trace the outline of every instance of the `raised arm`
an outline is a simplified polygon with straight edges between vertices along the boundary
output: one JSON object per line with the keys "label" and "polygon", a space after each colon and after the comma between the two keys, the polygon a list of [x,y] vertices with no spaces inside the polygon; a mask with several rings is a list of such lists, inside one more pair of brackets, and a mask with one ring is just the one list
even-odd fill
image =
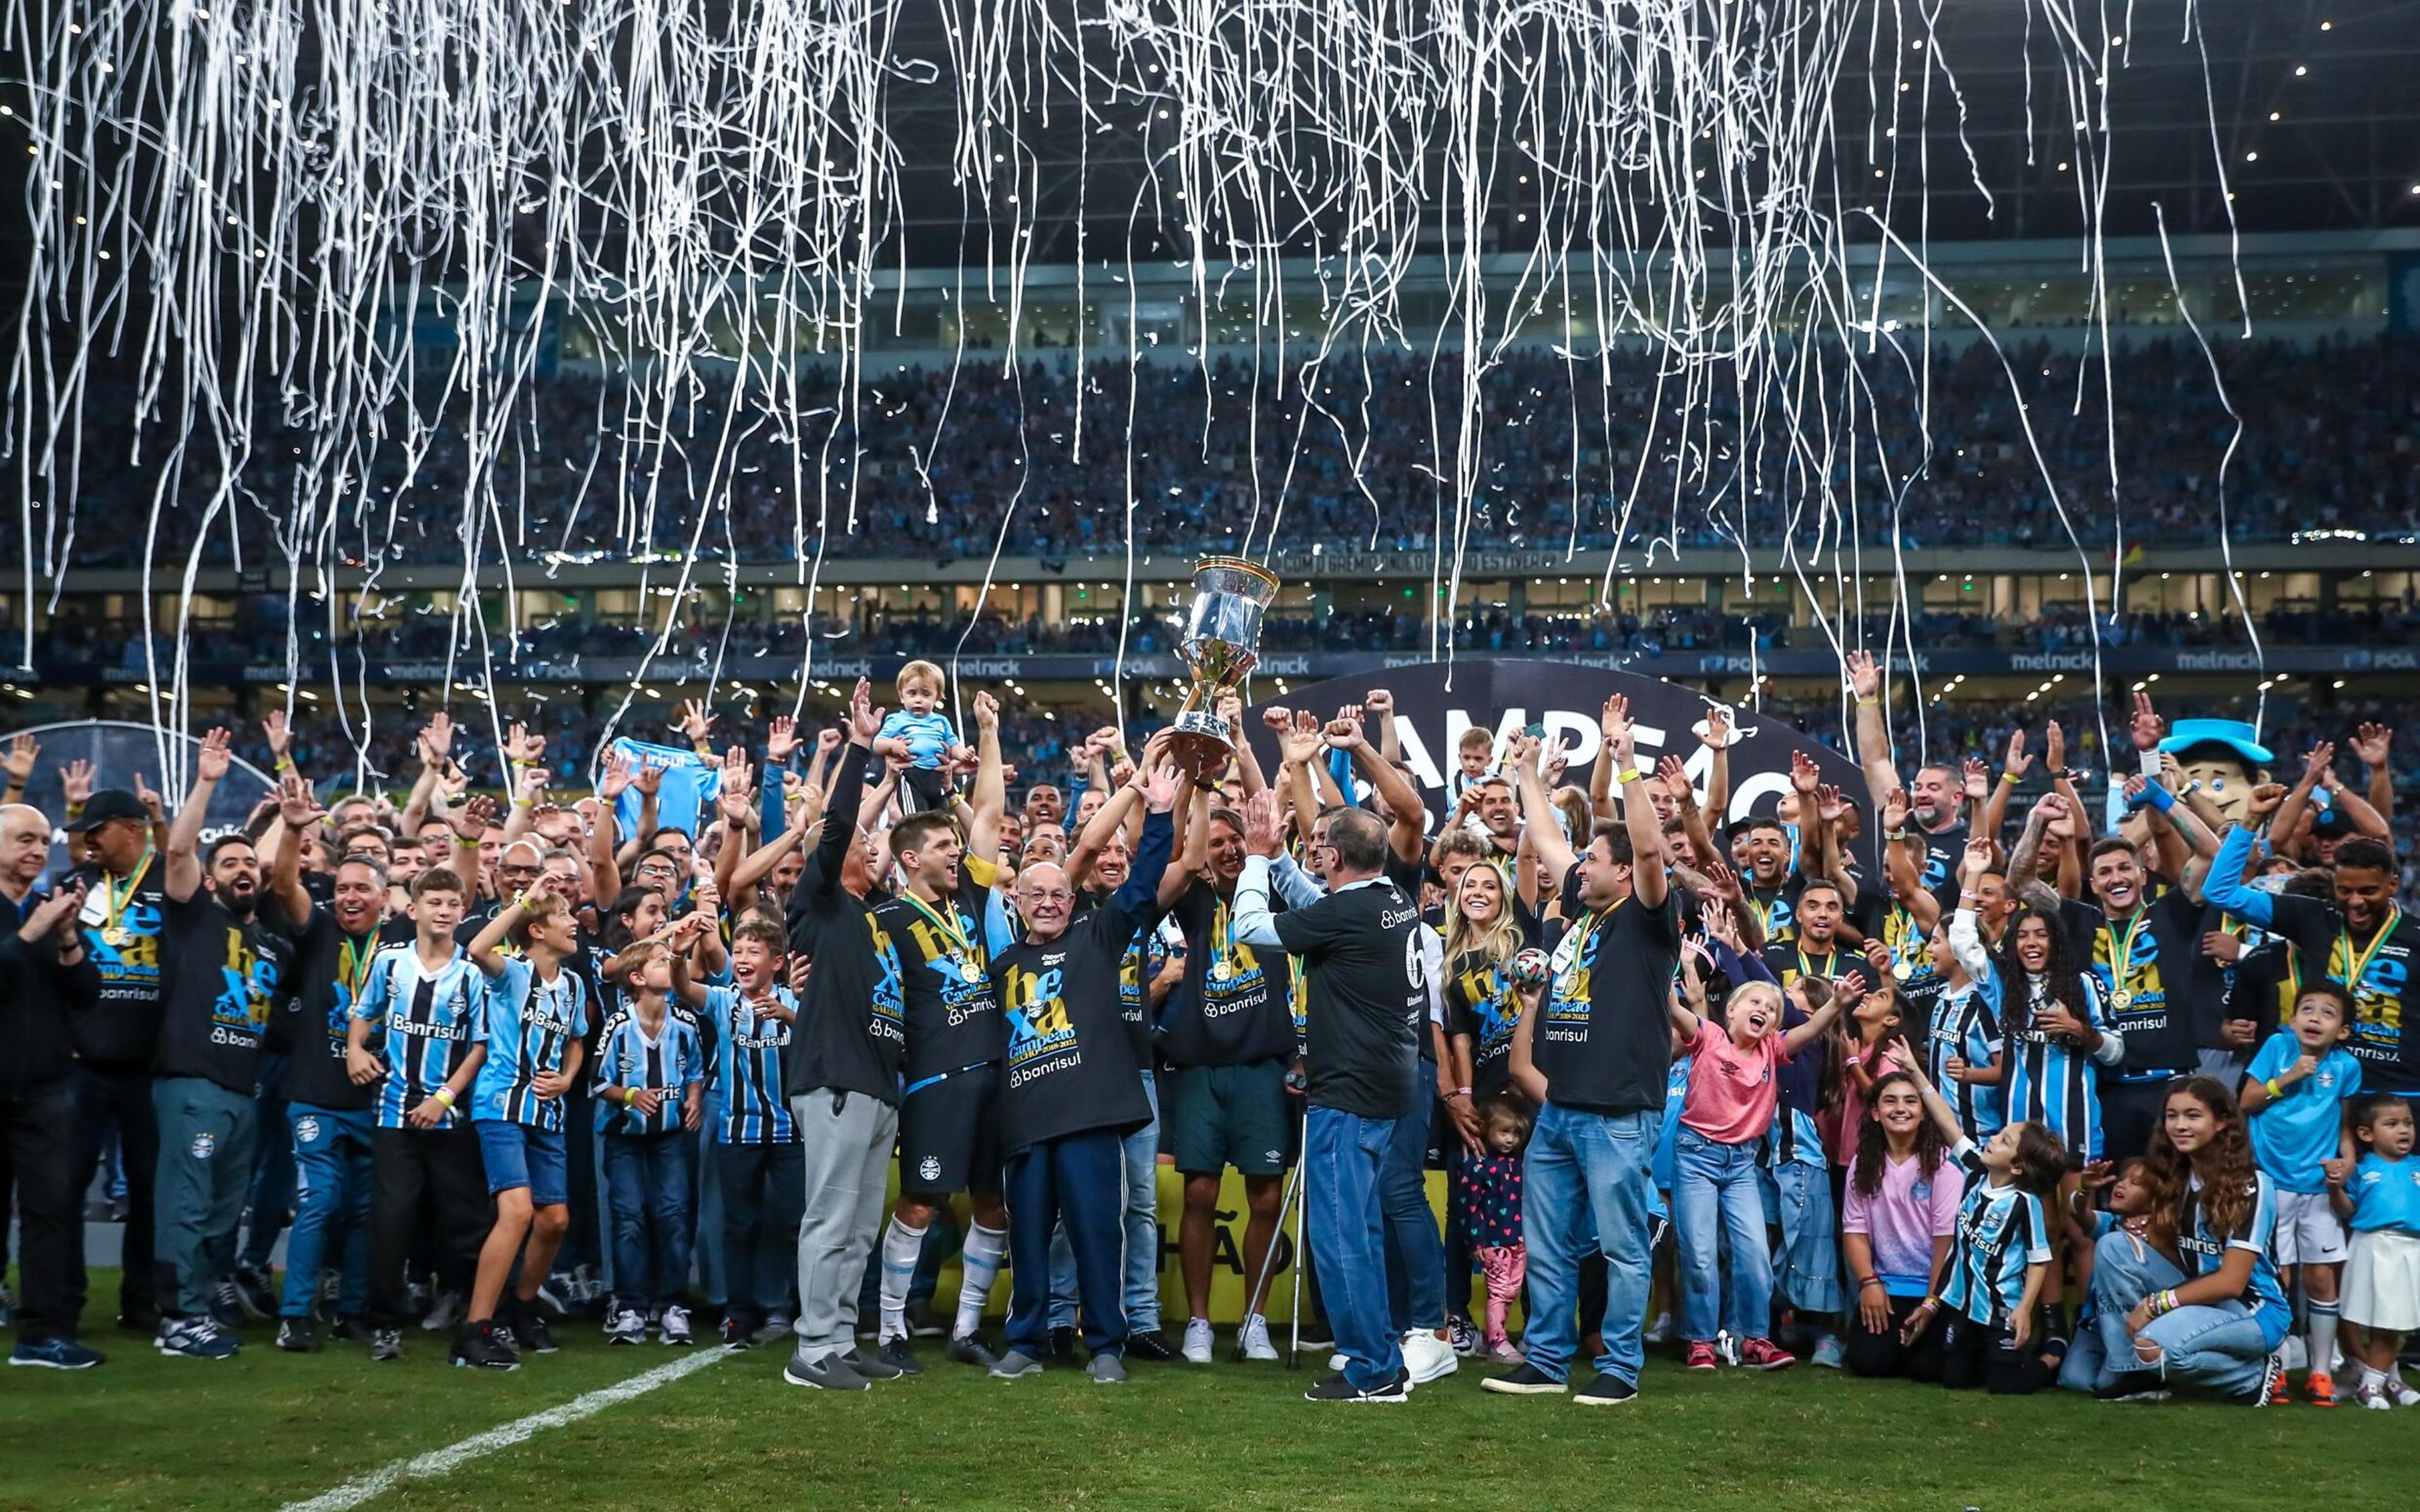
{"label": "raised arm", "polygon": [[988,860],[998,857],[1001,820],[1006,805],[1006,789],[999,730],[999,708],[996,699],[986,691],[978,690],[971,701],[978,739],[978,764],[971,789],[967,841],[969,851]]}
{"label": "raised arm", "polygon": [[211,795],[228,769],[231,758],[228,732],[215,728],[205,735],[196,753],[194,778],[170,828],[165,861],[164,892],[178,903],[189,902],[201,887],[204,873],[198,848]]}
{"label": "raised arm", "polygon": [[1962,856],[1959,878],[1961,888],[1959,905],[1947,931],[1951,951],[1971,980],[1979,984],[1991,979],[1993,969],[1988,951],[1981,942],[1977,915],[1977,888],[1991,861],[1991,842],[1980,838],[1970,840]]}
{"label": "raised arm", "polygon": [[2335,749],[2333,742],[2322,741],[2304,756],[2304,771],[2284,798],[2269,826],[2272,848],[2282,852],[2294,843],[2301,831],[2310,805],[2310,796],[2333,764]]}
{"label": "raised arm", "polygon": [[1235,735],[1233,744],[1239,779],[1244,795],[1248,797],[1265,790],[1267,783],[1250,742],[1240,735],[1243,728],[1241,700],[1231,694],[1220,699],[1218,711]]}
{"label": "raised arm", "polygon": [[1524,837],[1551,877],[1559,883],[1577,858],[1572,844],[1563,837],[1539,770],[1539,743],[1535,737],[1525,735],[1514,738],[1514,773],[1523,816]]}
{"label": "raised arm", "polygon": [[2055,914],[2060,901],[2056,890],[2040,879],[2039,858],[2050,821],[2060,816],[2066,801],[2055,793],[2044,796],[2031,810],[2008,864],[2007,879],[2009,888],[2027,905]]}
{"label": "raised arm", "polygon": [[[1600,716],[1604,743],[1603,758],[1616,764],[1615,782],[1620,789],[1623,821],[1633,848],[1632,895],[1642,909],[1659,909],[1668,896],[1668,876],[1661,862],[1661,829],[1652,806],[1632,790],[1638,777],[1635,762],[1635,737],[1625,697],[1618,694],[1608,698]],[[1545,821],[1552,826],[1552,814]]]}
{"label": "raised arm", "polygon": [[1389,819],[1388,841],[1397,860],[1409,864],[1419,862],[1423,848],[1425,807],[1410,782],[1369,743],[1359,720],[1341,718],[1328,726],[1325,735],[1328,745],[1349,751],[1357,770],[1370,782],[1376,796],[1384,805]]}
{"label": "raised arm", "polygon": [[1376,757],[1379,764],[1391,770],[1400,757],[1400,744],[1394,717],[1395,708],[1391,692],[1383,688],[1373,688],[1365,695],[1363,706],[1367,714],[1377,721]]}
{"label": "raised arm", "polygon": [[1893,762],[1888,733],[1881,704],[1882,674],[1870,652],[1857,651],[1849,653],[1845,660],[1855,705],[1854,730],[1858,759],[1867,778],[1870,795],[1878,804],[1882,795],[1901,785]]}
{"label": "raised arm", "polygon": [[310,827],[325,818],[326,811],[318,804],[311,784],[297,772],[288,772],[280,782],[278,794],[282,828],[271,872],[270,889],[297,931],[308,926],[313,911],[313,903],[302,881],[302,837]]}
{"label": "raised arm", "polygon": [[1728,705],[1714,704],[1709,709],[1706,720],[1708,728],[1701,740],[1710,750],[1705,810],[1718,820],[1728,815],[1731,783],[1729,771],[1729,748],[1732,737],[1733,713]]}
{"label": "raised arm", "polygon": [[2366,721],[2358,729],[2350,744],[2353,750],[2363,763],[2366,773],[2366,798],[2368,806],[2384,821],[2391,821],[2395,806],[2394,781],[2390,764],[2392,732],[2389,726]]}

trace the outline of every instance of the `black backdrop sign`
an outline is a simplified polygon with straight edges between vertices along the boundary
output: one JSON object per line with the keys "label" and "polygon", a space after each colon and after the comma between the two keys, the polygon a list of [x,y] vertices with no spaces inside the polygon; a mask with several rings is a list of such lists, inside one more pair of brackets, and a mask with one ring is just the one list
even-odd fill
{"label": "black backdrop sign", "polygon": [[[1498,741],[1535,723],[1573,753],[1564,780],[1585,786],[1601,751],[1601,712],[1605,700],[1617,693],[1628,696],[1641,768],[1650,769],[1667,754],[1679,755],[1703,800],[1712,753],[1694,732],[1709,711],[1709,701],[1691,688],[1628,672],[1553,661],[1476,659],[1397,667],[1363,677],[1334,679],[1296,689],[1287,698],[1265,698],[1247,708],[1247,729],[1264,770],[1275,772],[1278,760],[1275,735],[1261,720],[1261,710],[1273,705],[1313,711],[1324,719],[1380,687],[1393,695],[1401,750],[1436,823],[1446,815],[1446,777],[1454,767],[1459,739],[1473,725],[1487,729]],[[1755,814],[1771,815],[1790,787],[1792,752],[1807,752],[1829,782],[1856,802],[1865,822],[1855,848],[1860,865],[1872,874],[1876,833],[1862,771],[1846,757],[1808,739],[1785,722],[1741,709],[1734,716],[1741,736],[1730,748],[1730,798],[1724,823]],[[1252,690],[1272,690],[1262,678]]]}

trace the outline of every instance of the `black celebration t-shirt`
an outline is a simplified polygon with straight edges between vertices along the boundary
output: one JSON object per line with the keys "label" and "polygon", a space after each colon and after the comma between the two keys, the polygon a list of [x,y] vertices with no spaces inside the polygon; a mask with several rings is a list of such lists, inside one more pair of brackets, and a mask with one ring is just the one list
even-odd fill
{"label": "black celebration t-shirt", "polygon": [[256,915],[238,916],[204,887],[184,902],[163,897],[163,926],[160,935],[165,977],[156,1074],[162,1077],[199,1077],[249,1097],[256,1092],[257,1053],[272,1012],[291,994],[295,948],[292,936]]}
{"label": "black celebration t-shirt", "polygon": [[861,794],[867,748],[854,745],[844,749],[826,809],[830,817],[789,899],[787,918],[791,947],[812,962],[790,1040],[784,1091],[794,1096],[820,1088],[870,1095],[895,1107],[899,1097],[899,1073],[905,1044],[898,959],[888,948],[869,907],[843,885],[842,876]]}
{"label": "black celebration t-shirt", "polygon": [[[1291,1059],[1297,1048],[1286,962],[1276,952],[1263,952],[1233,939],[1233,903],[1205,880],[1196,880],[1171,911],[1187,939],[1186,972],[1182,997],[1172,997],[1164,1009],[1164,1054],[1171,1067],[1240,1065],[1270,1059]],[[1270,907],[1283,911],[1273,888]]]}
{"label": "black celebration t-shirt", "polygon": [[1581,916],[1567,932],[1554,952],[1554,970],[1533,1047],[1533,1061],[1548,1083],[1548,1098],[1559,1104],[1607,1115],[1662,1111],[1668,1081],[1670,1042],[1668,997],[1679,959],[1678,894],[1668,894],[1656,908],[1643,907],[1634,897]]}
{"label": "black celebration t-shirt", "polygon": [[279,1089],[288,1101],[336,1111],[366,1111],[375,1105],[379,1085],[355,1086],[347,1073],[346,1052],[352,1008],[380,943],[375,930],[356,939],[344,933],[330,908],[316,905],[296,941],[295,989],[281,1018],[287,1022],[289,1057]]}
{"label": "black celebration t-shirt", "polygon": [[1308,1103],[1377,1120],[1399,1118],[1410,1098],[1428,1001],[1428,984],[1418,907],[1389,880],[1382,878],[1345,887],[1303,908],[1274,915],[1274,926],[1285,951],[1306,963],[1306,1072]]}

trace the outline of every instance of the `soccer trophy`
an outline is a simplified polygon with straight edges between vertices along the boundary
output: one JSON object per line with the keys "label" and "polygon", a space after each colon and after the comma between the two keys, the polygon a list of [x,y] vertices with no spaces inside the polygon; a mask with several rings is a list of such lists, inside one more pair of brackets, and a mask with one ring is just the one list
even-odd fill
{"label": "soccer trophy", "polygon": [[1193,579],[1194,594],[1186,628],[1176,651],[1192,674],[1192,684],[1174,721],[1168,749],[1171,759],[1199,783],[1217,780],[1233,758],[1238,733],[1218,712],[1219,702],[1241,683],[1258,663],[1257,644],[1264,614],[1278,590],[1278,579],[1263,567],[1238,557],[1206,557],[1198,563]]}

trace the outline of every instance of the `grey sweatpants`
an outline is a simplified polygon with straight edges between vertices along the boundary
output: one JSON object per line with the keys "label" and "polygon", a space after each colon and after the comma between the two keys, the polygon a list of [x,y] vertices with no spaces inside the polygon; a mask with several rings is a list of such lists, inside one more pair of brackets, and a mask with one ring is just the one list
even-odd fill
{"label": "grey sweatpants", "polygon": [[895,1148],[898,1110],[866,1094],[817,1088],[788,1100],[804,1151],[804,1203],[799,1224],[798,1253],[799,1310],[795,1325],[799,1358],[812,1362],[854,1349],[859,1290],[882,1214],[887,1169]]}
{"label": "grey sweatpants", "polygon": [[161,1144],[155,1188],[155,1254],[164,1274],[159,1301],[163,1314],[190,1318],[208,1315],[217,1273],[212,1256],[231,1250],[252,1179],[257,1131],[256,1100],[196,1076],[156,1080],[151,1088]]}

